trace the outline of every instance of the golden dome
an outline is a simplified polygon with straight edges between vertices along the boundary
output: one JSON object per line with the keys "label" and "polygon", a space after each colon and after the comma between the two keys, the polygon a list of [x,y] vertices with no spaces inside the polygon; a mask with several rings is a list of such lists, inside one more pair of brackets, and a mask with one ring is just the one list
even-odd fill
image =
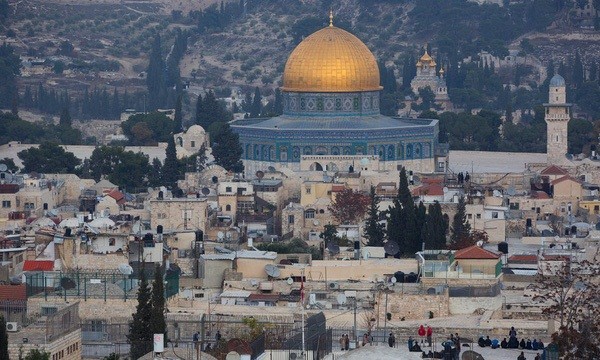
{"label": "golden dome", "polygon": [[283,76],[283,85],[282,90],[290,92],[342,92],[377,91],[381,89],[379,71],[375,58],[366,45],[355,36],[348,32],[331,25],[316,32],[305,39],[296,47],[287,60]]}
{"label": "golden dome", "polygon": [[428,54],[427,50],[425,50],[425,52],[420,59],[419,62],[423,64],[427,62],[429,66],[435,66],[436,64],[433,58]]}

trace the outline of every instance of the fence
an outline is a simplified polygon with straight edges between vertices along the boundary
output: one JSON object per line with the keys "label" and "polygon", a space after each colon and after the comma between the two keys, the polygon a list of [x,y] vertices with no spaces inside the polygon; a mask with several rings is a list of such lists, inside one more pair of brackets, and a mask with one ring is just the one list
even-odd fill
{"label": "fence", "polygon": [[[43,296],[46,300],[50,297],[62,297],[66,302],[70,298],[77,298],[87,300],[88,298],[117,299],[129,300],[137,298],[138,280],[135,276],[124,275],[118,272],[98,272],[77,270],[65,272],[34,272],[26,274],[27,297]],[[179,271],[167,271],[165,275],[165,294],[167,298],[179,292]],[[152,283],[154,267],[148,266],[145,270],[148,281]]]}
{"label": "fence", "polygon": [[462,287],[453,286],[449,288],[449,297],[495,297],[500,295],[501,291],[500,283],[488,286],[460,286]]}

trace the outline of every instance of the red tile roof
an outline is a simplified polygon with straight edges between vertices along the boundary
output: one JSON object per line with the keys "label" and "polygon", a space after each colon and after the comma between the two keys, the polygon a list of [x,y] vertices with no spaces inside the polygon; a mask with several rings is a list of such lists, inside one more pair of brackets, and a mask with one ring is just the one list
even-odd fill
{"label": "red tile roof", "polygon": [[54,269],[54,261],[50,260],[25,260],[23,268],[23,271],[53,271]]}
{"label": "red tile roof", "polygon": [[126,202],[125,197],[123,193],[116,189],[114,189],[107,194],[107,196],[109,196],[116,200],[117,204],[121,205],[122,204]]}
{"label": "red tile roof", "polygon": [[536,199],[550,199],[550,197],[546,192],[542,191],[532,191],[531,196],[531,198]]}
{"label": "red tile roof", "polygon": [[567,171],[555,165],[551,165],[553,166],[548,167],[541,171],[541,174],[544,175],[567,175],[568,173]]}
{"label": "red tile roof", "polygon": [[26,291],[26,287],[25,283],[20,285],[0,285],[0,301],[27,300]]}
{"label": "red tile roof", "polygon": [[564,181],[570,180],[571,181],[581,184],[581,181],[572,177],[568,175],[566,175],[551,182],[551,185],[554,185]]}
{"label": "red tile roof", "polygon": [[412,195],[415,196],[427,195],[432,196],[443,196],[444,194],[443,187],[441,184],[437,183],[428,184],[426,183],[421,186],[416,188],[412,190]]}
{"label": "red tile roof", "polygon": [[340,192],[346,189],[345,185],[332,185],[332,192]]}
{"label": "red tile roof", "polygon": [[455,259],[499,259],[501,255],[482,248],[476,245],[475,245],[459,250],[455,254]]}
{"label": "red tile roof", "polygon": [[520,254],[518,255],[513,255],[508,258],[508,262],[513,263],[530,264],[534,264],[538,262],[538,260],[537,255],[528,255]]}

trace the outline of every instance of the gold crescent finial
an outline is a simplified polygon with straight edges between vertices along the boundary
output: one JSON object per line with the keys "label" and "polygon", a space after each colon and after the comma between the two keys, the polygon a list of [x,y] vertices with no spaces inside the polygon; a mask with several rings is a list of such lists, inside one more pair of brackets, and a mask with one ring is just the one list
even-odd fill
{"label": "gold crescent finial", "polygon": [[329,16],[330,24],[329,22],[329,27],[333,27],[333,11],[334,10],[330,9]]}

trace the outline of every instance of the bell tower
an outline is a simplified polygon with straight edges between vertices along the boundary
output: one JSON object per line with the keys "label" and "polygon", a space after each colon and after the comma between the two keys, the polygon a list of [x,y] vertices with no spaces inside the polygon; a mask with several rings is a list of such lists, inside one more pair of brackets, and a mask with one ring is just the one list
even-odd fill
{"label": "bell tower", "polygon": [[566,102],[566,86],[564,78],[556,73],[551,79],[549,85],[549,102],[544,104],[545,110],[545,120],[547,124],[547,162],[550,164],[560,164],[565,162],[568,149],[568,123],[571,117],[570,110],[571,104]]}

